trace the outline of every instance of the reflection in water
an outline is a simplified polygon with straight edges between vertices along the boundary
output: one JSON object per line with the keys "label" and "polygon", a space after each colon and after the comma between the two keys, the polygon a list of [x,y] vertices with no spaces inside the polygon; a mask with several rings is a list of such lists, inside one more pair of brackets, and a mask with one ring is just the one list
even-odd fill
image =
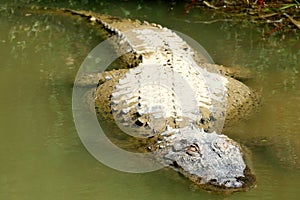
{"label": "reflection in water", "polygon": [[57,16],[45,15],[41,16],[33,15],[25,17],[24,13],[6,11],[1,9],[0,16],[0,54],[1,58],[0,89],[2,93],[0,100],[1,111],[0,122],[1,132],[0,153],[0,199],[141,199],[188,199],[244,199],[264,197],[264,199],[280,199],[285,198],[294,199],[300,195],[299,191],[300,123],[299,49],[294,47],[295,41],[291,37],[282,42],[275,37],[260,42],[260,35],[253,25],[242,26],[226,22],[208,25],[191,23],[199,17],[191,12],[188,25],[183,18],[176,18],[177,13],[183,13],[180,7],[169,13],[165,12],[167,8],[164,4],[154,5],[145,5],[144,10],[136,9],[138,5],[124,4],[123,14],[117,5],[107,6],[103,10],[113,15],[127,15],[167,25],[196,39],[210,52],[216,62],[231,65],[246,66],[257,71],[257,77],[246,82],[262,92],[262,105],[259,113],[255,114],[249,121],[238,124],[229,132],[230,136],[244,144],[251,150],[253,166],[259,183],[256,188],[248,192],[235,194],[231,196],[215,195],[194,188],[189,182],[171,170],[164,169],[157,172],[145,174],[125,174],[110,169],[99,163],[90,156],[79,141],[72,119],[71,100],[72,84],[77,70],[83,58],[99,41],[99,33],[77,18],[67,19]]}

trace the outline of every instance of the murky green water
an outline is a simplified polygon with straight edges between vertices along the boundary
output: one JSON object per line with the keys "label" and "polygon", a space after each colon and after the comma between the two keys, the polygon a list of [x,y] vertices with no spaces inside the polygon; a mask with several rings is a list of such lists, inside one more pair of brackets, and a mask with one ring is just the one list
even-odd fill
{"label": "murky green water", "polygon": [[[179,4],[170,13],[166,4],[134,4],[123,2],[119,4],[105,3],[95,8],[99,12],[104,12],[112,15],[125,16],[157,22],[184,33],[194,38],[205,47],[217,63],[249,67],[257,72],[256,77],[248,82],[253,87],[262,91],[263,103],[259,113],[245,123],[240,123],[230,132],[230,136],[246,145],[252,153],[253,168],[257,177],[257,187],[249,191],[230,195],[219,195],[193,188],[189,182],[175,172],[167,169],[145,174],[129,174],[116,171],[105,166],[93,158],[85,149],[78,138],[72,116],[71,100],[73,80],[82,61],[89,51],[101,41],[99,34],[94,31],[84,21],[77,18],[66,18],[50,15],[37,15],[25,16],[17,10],[13,12],[2,7],[0,14],[0,89],[1,93],[0,104],[1,111],[0,120],[1,135],[0,146],[0,199],[104,199],[257,199],[296,199],[300,194],[298,189],[300,185],[300,104],[300,88],[299,79],[300,63],[299,39],[292,33],[284,39],[272,36],[263,41],[258,28],[239,23],[223,22],[208,24],[197,23],[202,20],[194,11],[184,17],[178,17],[183,9]],[[211,17],[206,15],[206,19]]]}

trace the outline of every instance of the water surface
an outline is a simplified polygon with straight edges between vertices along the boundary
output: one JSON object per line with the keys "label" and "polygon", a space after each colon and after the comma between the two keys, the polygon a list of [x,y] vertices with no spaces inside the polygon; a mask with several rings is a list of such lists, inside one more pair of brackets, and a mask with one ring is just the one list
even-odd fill
{"label": "water surface", "polygon": [[183,17],[179,17],[183,10],[182,5],[177,5],[169,12],[169,5],[162,3],[122,3],[103,3],[93,8],[98,12],[125,17],[137,18],[162,24],[191,36],[204,46],[216,62],[232,66],[245,66],[256,72],[255,77],[246,82],[261,93],[263,98],[260,111],[249,120],[238,124],[228,135],[248,147],[251,152],[252,163],[257,179],[257,187],[249,191],[227,195],[213,194],[196,188],[186,179],[172,170],[164,169],[155,172],[143,174],[129,174],[116,171],[105,166],[93,158],[85,149],[78,138],[72,116],[71,100],[72,86],[77,70],[87,53],[102,40],[101,33],[95,31],[83,20],[76,18],[67,18],[55,15],[26,15],[16,9],[12,11],[1,4],[0,21],[0,91],[2,92],[0,100],[1,113],[0,118],[1,135],[0,146],[0,199],[152,199],[284,199],[295,199],[299,196],[300,176],[300,107],[299,60],[300,56],[299,41],[296,34],[287,33],[284,38],[278,32],[262,41],[261,33],[262,27],[238,22],[220,22],[209,24],[200,23],[200,21],[212,19],[210,14],[199,15],[195,10]]}

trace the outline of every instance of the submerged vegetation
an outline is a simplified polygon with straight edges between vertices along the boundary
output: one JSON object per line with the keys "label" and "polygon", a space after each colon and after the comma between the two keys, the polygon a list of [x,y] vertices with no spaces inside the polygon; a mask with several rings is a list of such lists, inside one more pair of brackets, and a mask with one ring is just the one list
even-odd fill
{"label": "submerged vegetation", "polygon": [[[143,10],[147,4],[156,3],[160,4],[164,3],[169,5],[169,10],[173,10],[179,4],[182,8],[182,15],[187,14],[190,10],[199,8],[204,9],[209,9],[219,13],[221,12],[245,20],[249,20],[253,22],[256,22],[272,24],[276,24],[276,30],[273,31],[279,30],[286,27],[284,26],[289,26],[289,28],[296,28],[300,29],[300,5],[299,0],[279,0],[275,1],[269,0],[197,0],[174,0],[168,1],[158,0],[154,1],[138,0],[123,0],[107,2],[100,0],[13,0],[9,2],[9,4],[28,5],[51,6],[67,6],[71,8],[87,8],[95,10],[101,6],[106,6],[110,4],[118,4],[127,3],[136,4],[137,8]],[[120,9],[128,16],[130,12],[121,6]]]}
{"label": "submerged vegetation", "polygon": [[221,0],[201,1],[192,0],[186,8],[183,13],[183,15],[187,14],[192,7],[201,8],[208,8],[214,10],[214,12],[226,14],[226,18],[230,17],[248,21],[261,24],[269,25],[269,29],[264,32],[264,36],[268,36],[278,31],[284,32],[289,31],[295,31],[300,30],[300,3],[296,0],[280,0],[276,1],[256,0],[233,0],[225,1]]}

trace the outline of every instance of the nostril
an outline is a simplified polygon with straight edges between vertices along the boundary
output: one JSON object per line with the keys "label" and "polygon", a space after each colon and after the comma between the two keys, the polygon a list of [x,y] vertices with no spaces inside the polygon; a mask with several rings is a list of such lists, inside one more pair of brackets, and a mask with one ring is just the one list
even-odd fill
{"label": "nostril", "polygon": [[226,141],[220,140],[218,141],[216,141],[212,143],[212,145],[213,149],[218,151],[225,152],[226,152],[230,149],[228,143]]}

